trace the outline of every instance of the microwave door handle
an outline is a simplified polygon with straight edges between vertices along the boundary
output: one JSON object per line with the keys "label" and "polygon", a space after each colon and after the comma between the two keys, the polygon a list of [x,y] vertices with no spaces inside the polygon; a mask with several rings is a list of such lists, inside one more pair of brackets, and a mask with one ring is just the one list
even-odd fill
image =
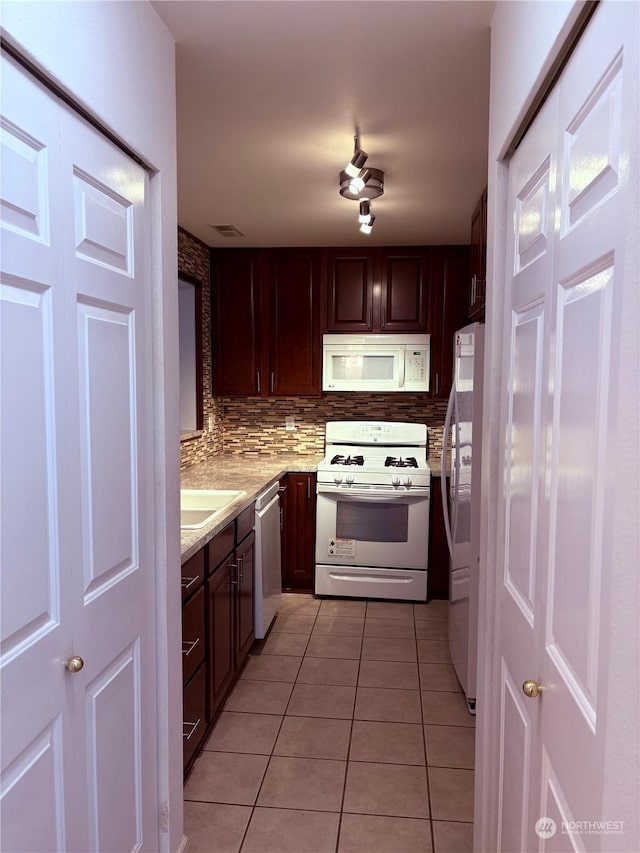
{"label": "microwave door handle", "polygon": [[441,459],[441,495],[446,538],[450,556],[453,556],[453,549],[451,527],[449,511],[447,504],[446,471],[446,466],[447,452],[455,394],[455,381],[450,392],[443,432],[443,449]]}
{"label": "microwave door handle", "polygon": [[402,350],[401,348],[399,357],[400,361],[399,367],[400,373],[400,378],[399,387],[403,388],[405,384],[405,358],[406,354],[403,348]]}

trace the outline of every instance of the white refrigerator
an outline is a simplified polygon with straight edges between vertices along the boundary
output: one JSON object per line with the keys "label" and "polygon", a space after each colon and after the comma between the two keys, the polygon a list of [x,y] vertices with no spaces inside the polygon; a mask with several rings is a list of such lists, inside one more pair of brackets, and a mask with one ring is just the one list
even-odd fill
{"label": "white refrigerator", "polygon": [[449,503],[447,507],[447,489],[442,489],[444,518],[450,557],[449,580],[449,645],[457,676],[465,693],[470,712],[475,714],[477,671],[477,635],[479,579],[480,496],[482,421],[482,391],[484,352],[484,324],[475,323],[458,330],[454,336],[454,363],[453,380],[444,427],[442,465],[442,484],[446,482],[447,448],[451,440]]}

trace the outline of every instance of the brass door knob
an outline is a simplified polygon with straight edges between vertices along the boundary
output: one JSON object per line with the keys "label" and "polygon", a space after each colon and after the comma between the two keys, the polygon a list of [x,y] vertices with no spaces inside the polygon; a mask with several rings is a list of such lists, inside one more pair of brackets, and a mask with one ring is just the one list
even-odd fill
{"label": "brass door knob", "polygon": [[522,688],[525,695],[529,698],[537,698],[543,690],[542,686],[537,682],[533,680],[528,680],[523,683]]}
{"label": "brass door knob", "polygon": [[84,662],[82,658],[78,656],[74,656],[66,661],[65,666],[68,671],[72,673],[76,673],[80,671],[84,667]]}

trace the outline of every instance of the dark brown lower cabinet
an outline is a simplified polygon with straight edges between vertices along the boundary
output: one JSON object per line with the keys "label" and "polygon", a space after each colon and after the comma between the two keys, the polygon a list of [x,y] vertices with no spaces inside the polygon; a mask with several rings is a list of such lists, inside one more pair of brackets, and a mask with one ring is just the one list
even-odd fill
{"label": "dark brown lower cabinet", "polygon": [[[431,480],[430,505],[430,522],[427,599],[449,599],[449,554],[446,536],[442,502],[442,478],[433,476]],[[445,486],[448,496],[449,480],[447,476]]]}
{"label": "dark brown lower cabinet", "polygon": [[203,661],[185,688],[183,694],[183,757],[184,767],[187,768],[195,755],[204,738],[207,727],[206,710],[206,665]]}
{"label": "dark brown lower cabinet", "polygon": [[[226,697],[240,674],[254,640],[254,581],[255,561],[254,506],[251,505],[221,531],[199,553],[183,565],[183,587],[190,583],[189,594],[183,604],[183,753],[185,775],[190,770],[207,733],[210,729]],[[205,577],[203,585],[200,574]]]}
{"label": "dark brown lower cabinet", "polygon": [[207,582],[209,655],[209,720],[213,720],[221,705],[242,668],[254,639],[254,567],[255,535],[252,529],[248,536],[214,569]]}
{"label": "dark brown lower cabinet", "polygon": [[316,484],[316,476],[312,473],[289,473],[287,477],[286,490],[286,498],[283,502],[282,545],[282,581],[284,590],[300,592],[314,592],[315,570]]}

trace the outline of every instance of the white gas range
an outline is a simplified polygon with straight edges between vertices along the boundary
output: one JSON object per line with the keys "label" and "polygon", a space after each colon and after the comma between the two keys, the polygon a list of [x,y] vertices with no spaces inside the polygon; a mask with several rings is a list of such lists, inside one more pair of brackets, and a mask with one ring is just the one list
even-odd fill
{"label": "white gas range", "polygon": [[317,480],[316,567],[315,592],[319,595],[328,595],[426,601],[430,483],[430,471],[427,461],[427,429],[424,424],[370,421],[366,422],[336,421],[327,423],[325,433],[325,457],[318,467]]}

